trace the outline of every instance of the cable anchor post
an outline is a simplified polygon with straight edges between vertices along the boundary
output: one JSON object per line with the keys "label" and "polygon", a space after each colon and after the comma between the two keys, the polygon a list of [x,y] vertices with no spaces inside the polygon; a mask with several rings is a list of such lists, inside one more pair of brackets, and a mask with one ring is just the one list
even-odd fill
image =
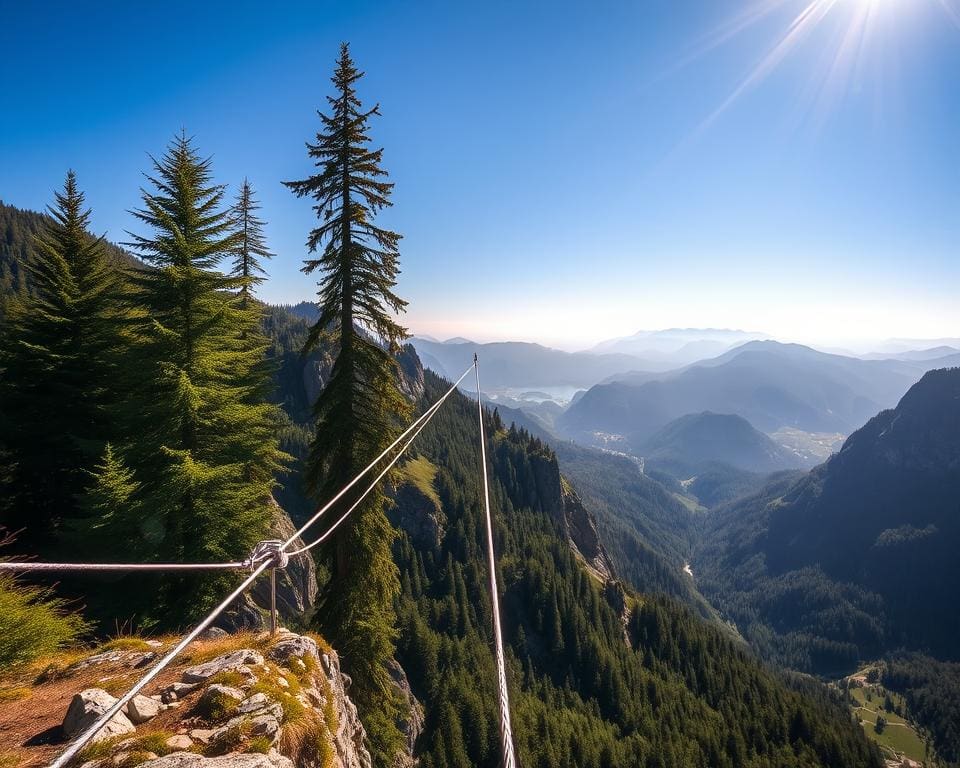
{"label": "cable anchor post", "polygon": [[276,569],[285,569],[289,562],[289,556],[285,550],[283,541],[277,540],[265,540],[257,544],[246,562],[252,568],[265,562],[269,563],[270,573],[270,635],[275,635],[278,629],[276,599]]}

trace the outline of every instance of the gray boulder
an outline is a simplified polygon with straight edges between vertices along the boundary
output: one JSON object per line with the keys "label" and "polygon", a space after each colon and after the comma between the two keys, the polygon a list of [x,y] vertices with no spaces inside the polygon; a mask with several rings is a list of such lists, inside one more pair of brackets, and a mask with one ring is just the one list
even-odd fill
{"label": "gray boulder", "polygon": [[[100,688],[92,688],[81,691],[73,697],[62,725],[64,733],[71,739],[91,726],[117,702],[116,698]],[[94,737],[94,742],[135,731],[135,727],[123,712],[118,712]]]}
{"label": "gray boulder", "polygon": [[126,704],[126,713],[131,722],[136,725],[143,723],[151,719],[160,713],[162,705],[159,701],[141,695],[137,695],[130,701]]}
{"label": "gray boulder", "polygon": [[257,651],[250,649],[244,649],[225,654],[208,662],[188,668],[182,673],[181,680],[186,683],[200,683],[219,673],[230,671],[243,671],[242,668],[251,665],[259,666],[264,664],[264,657]]}
{"label": "gray boulder", "polygon": [[309,656],[319,660],[319,653],[316,641],[309,637],[298,635],[291,635],[287,638],[281,640],[268,651],[268,656],[278,664],[285,665],[294,657],[300,659]]}

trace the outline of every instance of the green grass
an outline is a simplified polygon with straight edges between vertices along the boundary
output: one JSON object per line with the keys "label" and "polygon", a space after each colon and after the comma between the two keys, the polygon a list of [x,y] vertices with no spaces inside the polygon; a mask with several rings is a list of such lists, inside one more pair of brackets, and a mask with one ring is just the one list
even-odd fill
{"label": "green grass", "polygon": [[439,507],[441,503],[434,485],[437,472],[437,467],[422,455],[406,463],[400,470],[403,477],[430,499]]}
{"label": "green grass", "polygon": [[53,653],[76,640],[88,627],[80,616],[69,611],[65,602],[54,598],[51,589],[22,585],[7,573],[0,576],[0,671],[26,664],[42,656]]}
{"label": "green grass", "polygon": [[142,752],[150,752],[163,756],[171,753],[175,750],[165,743],[174,733],[166,731],[159,731],[137,737],[130,747],[130,750]]}
{"label": "green grass", "polygon": [[202,699],[203,709],[197,708],[202,716],[206,719],[213,722],[219,722],[227,720],[235,713],[239,706],[239,701],[225,693],[208,693]]}
{"label": "green grass", "polygon": [[246,676],[239,672],[234,670],[227,670],[216,674],[209,678],[207,682],[207,686],[217,684],[237,688],[243,688],[247,680]]}
{"label": "green grass", "polygon": [[[892,712],[883,711],[884,696],[888,693],[882,686],[869,684],[865,687],[855,688],[849,690],[856,702],[855,712],[860,716],[866,735],[880,745],[919,762],[924,761],[925,751],[924,742],[910,724],[903,718]],[[882,734],[877,734],[874,728],[879,713],[888,721]],[[894,704],[903,707],[903,698],[891,693]],[[868,700],[867,695],[868,690],[872,696],[872,700]]]}
{"label": "green grass", "polygon": [[251,739],[246,746],[246,752],[251,753],[260,753],[265,754],[269,753],[272,746],[272,742],[269,738],[264,736]]}

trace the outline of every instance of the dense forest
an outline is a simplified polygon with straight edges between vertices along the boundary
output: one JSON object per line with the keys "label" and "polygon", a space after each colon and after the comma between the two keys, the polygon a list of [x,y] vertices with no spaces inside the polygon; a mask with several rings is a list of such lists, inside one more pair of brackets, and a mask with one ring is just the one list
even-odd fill
{"label": "dense forest", "polygon": [[[44,227],[50,220],[48,215],[28,210],[19,209],[0,200],[0,318],[4,313],[4,307],[13,296],[31,293],[28,260],[35,238],[43,232]],[[129,252],[112,243],[104,241],[103,246],[109,259],[121,265],[135,266],[137,261]]]}
{"label": "dense forest", "polygon": [[939,661],[921,654],[894,654],[884,666],[882,681],[887,687],[904,695],[910,715],[929,731],[938,756],[952,765],[960,764],[960,663]]}

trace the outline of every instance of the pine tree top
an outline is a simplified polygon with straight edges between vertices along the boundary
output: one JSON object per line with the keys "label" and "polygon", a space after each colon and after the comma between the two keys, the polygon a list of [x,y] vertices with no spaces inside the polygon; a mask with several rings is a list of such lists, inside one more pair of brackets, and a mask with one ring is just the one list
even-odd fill
{"label": "pine tree top", "polygon": [[[308,153],[319,171],[303,180],[284,182],[298,197],[312,196],[319,223],[309,234],[306,245],[311,253],[321,251],[320,257],[306,260],[302,271],[309,274],[319,270],[323,273],[319,293],[320,317],[312,331],[309,344],[314,346],[322,332],[331,327],[338,327],[346,316],[375,335],[394,351],[408,332],[389,315],[403,312],[407,303],[393,291],[399,272],[399,233],[377,226],[374,221],[378,212],[389,206],[393,184],[384,180],[388,174],[381,166],[383,149],[370,149],[369,122],[372,115],[380,115],[378,105],[365,111],[354,87],[363,75],[350,57],[348,44],[343,43],[332,80],[336,94],[327,97],[330,113],[318,112],[322,125],[314,143],[307,143]],[[349,313],[342,312],[345,303],[349,306]]]}
{"label": "pine tree top", "polygon": [[236,201],[230,210],[237,237],[237,241],[232,253],[231,275],[239,281],[241,294],[245,297],[252,292],[253,287],[263,281],[267,271],[262,266],[261,259],[270,259],[274,255],[268,248],[263,230],[264,222],[256,213],[261,208],[250,181],[245,178],[238,193]]}
{"label": "pine tree top", "polygon": [[236,247],[237,235],[231,231],[231,219],[222,215],[221,207],[225,193],[225,185],[212,183],[211,158],[201,158],[186,133],[182,132],[168,146],[166,153],[160,159],[150,156],[155,174],[144,174],[154,191],[140,188],[145,208],[132,211],[134,216],[155,229],[154,236],[143,236],[128,232],[133,239],[126,244],[136,249],[143,260],[157,267],[214,269],[222,256]]}

